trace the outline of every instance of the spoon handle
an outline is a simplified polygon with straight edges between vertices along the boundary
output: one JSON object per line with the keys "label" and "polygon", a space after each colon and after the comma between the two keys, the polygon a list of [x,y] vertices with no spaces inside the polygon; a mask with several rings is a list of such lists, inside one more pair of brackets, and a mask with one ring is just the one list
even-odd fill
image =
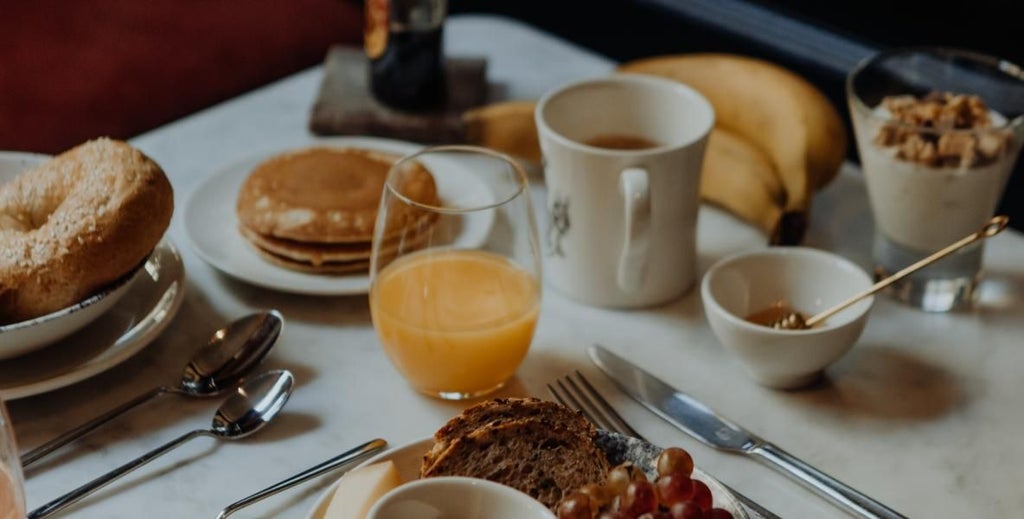
{"label": "spoon handle", "polygon": [[36,509],[27,515],[27,519],[38,519],[47,517],[75,503],[99,489],[140,467],[195,437],[212,434],[207,430],[194,430],[179,437],[91,481]]}
{"label": "spoon handle", "polygon": [[103,414],[21,455],[20,460],[22,467],[26,468],[45,456],[75,440],[82,437],[126,412],[170,390],[166,387],[158,387],[138,396]]}
{"label": "spoon handle", "polygon": [[970,244],[995,235],[1001,232],[1007,225],[1009,220],[1007,216],[1000,215],[992,218],[980,229],[887,277],[881,280],[866,290],[837,305],[814,316],[806,321],[805,327],[809,328],[835,314],[860,300],[881,290],[912,273]]}
{"label": "spoon handle", "polygon": [[334,470],[356,460],[383,449],[388,443],[382,439],[375,439],[356,447],[291,477],[268,487],[227,506],[218,514],[217,519],[223,519],[240,509],[274,495],[294,486],[321,475]]}

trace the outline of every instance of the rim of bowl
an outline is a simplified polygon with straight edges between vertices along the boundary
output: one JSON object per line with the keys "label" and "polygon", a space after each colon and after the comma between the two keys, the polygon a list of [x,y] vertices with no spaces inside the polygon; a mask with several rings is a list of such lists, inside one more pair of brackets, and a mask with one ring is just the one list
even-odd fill
{"label": "rim of bowl", "polygon": [[[739,252],[725,257],[713,264],[705,274],[701,282],[701,295],[705,306],[712,305],[732,324],[743,329],[783,335],[817,335],[826,333],[851,323],[870,311],[874,303],[874,294],[862,299],[867,303],[854,319],[840,324],[833,324],[829,319],[814,328],[802,330],[791,330],[777,329],[752,323],[724,308],[713,296],[711,292],[712,277],[728,266],[742,259],[760,256],[811,256],[838,262],[843,270],[863,276],[867,283],[866,288],[873,284],[871,277],[859,266],[841,255],[820,249],[802,246],[788,247],[772,247],[760,250]],[[853,306],[844,310],[844,312],[857,307]]]}
{"label": "rim of bowl", "polygon": [[432,486],[447,485],[461,487],[473,487],[484,488],[487,494],[496,492],[504,494],[530,507],[532,512],[547,512],[547,514],[537,513],[530,517],[555,517],[543,504],[527,494],[521,491],[503,484],[480,478],[460,476],[440,476],[414,480],[404,483],[389,491],[378,499],[371,508],[370,512],[377,513],[386,501],[393,500],[400,495],[424,486],[428,487]]}
{"label": "rim of bowl", "polygon": [[126,274],[109,284],[104,286],[100,291],[93,294],[79,302],[47,314],[26,320],[0,326],[0,334],[39,325],[82,310],[99,302],[114,292],[128,284],[141,270],[152,255],[152,251],[142,262]]}

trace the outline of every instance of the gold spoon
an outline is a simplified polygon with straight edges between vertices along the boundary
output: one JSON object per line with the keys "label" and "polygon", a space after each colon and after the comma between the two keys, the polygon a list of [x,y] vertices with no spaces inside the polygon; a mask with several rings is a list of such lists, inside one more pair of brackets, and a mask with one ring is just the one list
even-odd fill
{"label": "gold spoon", "polygon": [[992,218],[980,230],[965,237],[897,272],[881,280],[866,290],[810,318],[806,318],[799,312],[793,311],[785,313],[780,317],[771,323],[770,327],[777,329],[792,330],[808,329],[850,306],[858,301],[875,293],[914,272],[970,244],[995,235],[1002,231],[1007,225],[1009,220],[1007,216],[1000,215]]}

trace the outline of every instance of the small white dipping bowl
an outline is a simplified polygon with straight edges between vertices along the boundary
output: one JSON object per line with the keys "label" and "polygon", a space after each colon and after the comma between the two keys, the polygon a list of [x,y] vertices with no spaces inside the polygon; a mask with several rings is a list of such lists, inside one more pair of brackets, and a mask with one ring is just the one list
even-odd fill
{"label": "small white dipping bowl", "polygon": [[874,299],[869,296],[808,330],[779,330],[747,321],[745,317],[769,308],[780,301],[810,317],[839,303],[871,286],[873,281],[859,266],[836,254],[805,247],[772,247],[767,249],[730,256],[712,265],[702,280],[701,293],[707,318],[714,333],[723,346],[738,358],[749,375],[760,384],[771,388],[789,389],[806,385],[816,380],[824,369],[848,351],[861,335]]}
{"label": "small white dipping bowl", "polygon": [[393,489],[380,498],[368,512],[367,519],[555,519],[555,515],[541,503],[528,495],[510,487],[487,480],[464,477],[433,477],[410,482]]}

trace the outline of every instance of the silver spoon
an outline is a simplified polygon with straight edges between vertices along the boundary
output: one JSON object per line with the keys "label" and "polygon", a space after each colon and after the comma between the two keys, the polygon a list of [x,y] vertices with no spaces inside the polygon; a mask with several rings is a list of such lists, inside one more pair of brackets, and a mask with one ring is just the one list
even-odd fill
{"label": "silver spoon", "polygon": [[944,248],[881,280],[864,291],[810,318],[806,318],[801,313],[794,311],[785,312],[771,324],[772,328],[787,330],[801,330],[810,328],[866,297],[871,295],[914,272],[970,244],[995,235],[1004,230],[1009,221],[1008,217],[1000,215],[992,218],[980,229],[949,245]]}
{"label": "silver spoon", "polygon": [[227,506],[219,513],[216,519],[224,519],[240,509],[277,494],[294,486],[321,475],[334,470],[380,450],[387,446],[387,442],[382,439],[374,439],[338,455],[317,465],[303,471]]}
{"label": "silver spoon", "polygon": [[217,439],[230,440],[242,438],[258,431],[276,417],[287,401],[292,391],[294,379],[288,370],[277,370],[264,373],[247,381],[222,403],[216,412],[210,428],[193,430],[123,465],[40,507],[28,514],[27,519],[35,519],[47,517],[73,504],[97,490],[190,440],[200,436],[210,436]]}
{"label": "silver spoon", "polygon": [[276,341],[283,326],[283,317],[275,309],[251,314],[236,320],[215,332],[206,345],[197,352],[184,368],[178,387],[161,386],[147,392],[23,454],[20,458],[23,467],[27,467],[45,456],[92,431],[128,411],[164,393],[173,393],[193,397],[206,397],[218,395],[235,386],[256,366],[264,359]]}

